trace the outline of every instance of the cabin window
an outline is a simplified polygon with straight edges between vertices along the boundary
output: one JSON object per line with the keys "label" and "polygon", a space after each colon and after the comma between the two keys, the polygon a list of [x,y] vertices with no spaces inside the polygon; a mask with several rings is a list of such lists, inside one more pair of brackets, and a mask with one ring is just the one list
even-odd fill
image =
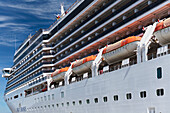
{"label": "cabin window", "polygon": [[48,100],[47,99],[45,95],[44,97],[44,101]]}
{"label": "cabin window", "polygon": [[43,97],[41,97],[41,101],[43,101]]}
{"label": "cabin window", "polygon": [[162,69],[163,68],[159,67],[157,69],[157,78],[160,79],[162,78]]}
{"label": "cabin window", "polygon": [[132,94],[131,93],[127,93],[126,96],[127,99],[132,99]]}
{"label": "cabin window", "polygon": [[50,100],[50,95],[48,95],[48,100]]}
{"label": "cabin window", "polygon": [[54,94],[52,94],[52,100],[54,100]]}
{"label": "cabin window", "polygon": [[57,107],[59,107],[59,104],[56,104]]}
{"label": "cabin window", "polygon": [[73,101],[73,105],[75,106],[75,101]]}
{"label": "cabin window", "polygon": [[164,94],[164,89],[158,89],[156,90],[157,96],[163,96]]}
{"label": "cabin window", "polygon": [[118,95],[114,95],[113,97],[114,101],[118,101]]}
{"label": "cabin window", "polygon": [[146,98],[146,91],[141,91],[140,94],[141,99],[142,98]]}
{"label": "cabin window", "polygon": [[94,101],[96,103],[98,103],[98,98],[95,98]]}
{"label": "cabin window", "polygon": [[16,95],[15,94],[14,99],[18,98],[18,95]]}
{"label": "cabin window", "polygon": [[79,99],[79,105],[83,104],[82,103],[81,99],[80,101]]}
{"label": "cabin window", "polygon": [[86,99],[86,103],[89,104],[90,104],[90,100],[88,99]]}
{"label": "cabin window", "polygon": [[62,103],[62,107],[64,107],[64,103]]}
{"label": "cabin window", "polygon": [[64,92],[61,92],[61,98],[64,98]]}
{"label": "cabin window", "polygon": [[103,97],[103,101],[106,102],[108,101],[107,97]]}
{"label": "cabin window", "polygon": [[69,106],[69,102],[67,102],[67,106]]}
{"label": "cabin window", "polygon": [[54,108],[54,104],[52,104],[53,109]]}

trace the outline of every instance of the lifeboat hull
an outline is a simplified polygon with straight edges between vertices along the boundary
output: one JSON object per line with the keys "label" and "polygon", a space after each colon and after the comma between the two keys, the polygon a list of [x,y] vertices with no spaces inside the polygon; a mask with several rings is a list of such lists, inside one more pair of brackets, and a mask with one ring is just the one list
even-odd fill
{"label": "lifeboat hull", "polygon": [[169,27],[162,29],[158,31],[154,32],[154,34],[158,40],[161,45],[164,45],[170,43],[170,27]]}
{"label": "lifeboat hull", "polygon": [[127,44],[124,46],[110,52],[106,53],[102,55],[105,61],[109,64],[111,64],[124,59],[129,57],[133,55],[134,53],[135,55],[135,50],[136,50],[139,43],[139,41],[134,41],[136,42],[132,42],[128,44]]}
{"label": "lifeboat hull", "polygon": [[63,80],[65,76],[66,72],[63,72],[57,75],[52,77],[53,81],[56,82]]}
{"label": "lifeboat hull", "polygon": [[92,67],[93,60],[91,61],[89,61],[85,63],[80,65],[80,66],[75,67],[72,69],[74,73],[77,73],[75,74],[80,75],[91,70],[91,65]]}

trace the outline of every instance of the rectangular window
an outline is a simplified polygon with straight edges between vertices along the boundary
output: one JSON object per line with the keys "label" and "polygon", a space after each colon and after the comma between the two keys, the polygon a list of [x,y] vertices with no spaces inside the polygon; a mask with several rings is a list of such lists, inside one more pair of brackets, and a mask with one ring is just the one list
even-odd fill
{"label": "rectangular window", "polygon": [[64,92],[61,92],[61,98],[64,98]]}
{"label": "rectangular window", "polygon": [[50,100],[50,95],[48,95],[48,100]]}
{"label": "rectangular window", "polygon": [[41,97],[41,101],[43,101],[43,97]]}
{"label": "rectangular window", "polygon": [[86,103],[89,104],[90,104],[90,100],[88,99],[86,99]]}
{"label": "rectangular window", "polygon": [[62,103],[62,107],[64,107],[64,103]]}
{"label": "rectangular window", "polygon": [[107,97],[103,97],[103,101],[106,102],[107,102]]}
{"label": "rectangular window", "polygon": [[59,104],[56,104],[57,107],[59,107]]}
{"label": "rectangular window", "polygon": [[75,106],[75,101],[73,101],[73,105]]}
{"label": "rectangular window", "polygon": [[47,99],[45,95],[44,97],[44,101],[48,100]]}
{"label": "rectangular window", "polygon": [[98,98],[95,98],[94,101],[96,103],[98,103]]}
{"label": "rectangular window", "polygon": [[141,91],[140,94],[141,99],[142,98],[146,98],[146,91]]}
{"label": "rectangular window", "polygon": [[118,101],[118,95],[114,95],[113,97],[114,101]]}
{"label": "rectangular window", "polygon": [[158,89],[156,90],[157,96],[163,96],[164,94],[164,89]]}
{"label": "rectangular window", "polygon": [[127,93],[126,96],[127,99],[132,99],[132,94],[131,93]]}
{"label": "rectangular window", "polygon": [[69,102],[67,102],[67,106],[69,106]]}
{"label": "rectangular window", "polygon": [[162,78],[162,69],[163,68],[159,67],[157,69],[157,78],[160,79]]}
{"label": "rectangular window", "polygon": [[52,100],[54,100],[54,94],[52,94]]}
{"label": "rectangular window", "polygon": [[82,103],[81,99],[80,101],[79,99],[79,105],[83,104]]}

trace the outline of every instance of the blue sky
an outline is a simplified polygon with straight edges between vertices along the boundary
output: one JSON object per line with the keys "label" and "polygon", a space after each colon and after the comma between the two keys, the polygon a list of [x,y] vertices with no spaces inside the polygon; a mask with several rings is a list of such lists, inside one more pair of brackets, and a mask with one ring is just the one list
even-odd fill
{"label": "blue sky", "polygon": [[[66,10],[67,9],[77,0],[0,0],[0,75],[2,74],[1,70],[5,67],[11,67],[13,64],[13,56],[16,48],[27,38],[29,34],[33,34],[41,28],[47,28],[55,21],[55,17],[54,14],[56,14],[60,13],[60,4],[63,3]],[[0,113],[11,113],[3,99],[4,91],[6,83],[6,81],[4,78],[0,77]]]}

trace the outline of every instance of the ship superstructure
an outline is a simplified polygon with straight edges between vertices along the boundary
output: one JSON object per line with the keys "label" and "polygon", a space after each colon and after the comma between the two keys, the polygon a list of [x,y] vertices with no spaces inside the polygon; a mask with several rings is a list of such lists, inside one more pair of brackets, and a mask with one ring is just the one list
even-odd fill
{"label": "ship superstructure", "polygon": [[[141,98],[145,98],[149,89],[143,89],[149,85],[152,90],[156,91],[157,96],[163,96],[165,92],[163,83],[159,83],[163,86],[156,89],[146,82],[153,82],[151,75],[146,76],[141,74],[143,70],[148,74],[158,71],[158,79],[162,79],[162,70],[161,66],[169,66],[165,60],[169,61],[168,53],[169,45],[169,38],[165,39],[169,35],[161,36],[169,32],[168,30],[160,36],[159,29],[169,29],[169,19],[164,22],[164,18],[168,18],[170,13],[170,2],[167,0],[77,0],[65,13],[63,9],[61,14],[57,21],[47,29],[41,29],[34,35],[28,37],[15,53],[14,58],[14,65],[10,68],[4,69],[4,75],[8,80],[5,92],[5,99],[12,112],[29,112],[40,113],[49,111],[53,112],[76,113],[90,113],[94,112],[98,113],[102,113],[106,110],[109,113],[121,113],[125,110],[129,113],[144,113],[154,113],[158,106],[160,112],[169,110],[165,107],[165,109],[158,105],[158,99],[152,100],[149,96],[146,103],[150,101],[149,106],[144,106],[145,102],[139,102],[139,106],[135,106],[136,108],[132,108],[136,101],[129,103],[123,100],[120,104],[111,103],[111,100],[119,101],[120,95],[128,100],[132,100],[132,92],[138,91],[138,87],[142,91],[139,93]],[[148,80],[142,84],[141,76]],[[169,69],[164,72],[169,74]],[[111,90],[113,90],[115,94],[112,95]],[[166,102],[166,98],[160,101]],[[141,28],[145,26],[149,26],[144,29]],[[140,108],[139,112],[135,110]],[[160,64],[156,64],[161,60]],[[155,67],[151,67],[153,63]],[[166,91],[166,95],[170,92]],[[159,56],[161,58],[155,58]]]}

